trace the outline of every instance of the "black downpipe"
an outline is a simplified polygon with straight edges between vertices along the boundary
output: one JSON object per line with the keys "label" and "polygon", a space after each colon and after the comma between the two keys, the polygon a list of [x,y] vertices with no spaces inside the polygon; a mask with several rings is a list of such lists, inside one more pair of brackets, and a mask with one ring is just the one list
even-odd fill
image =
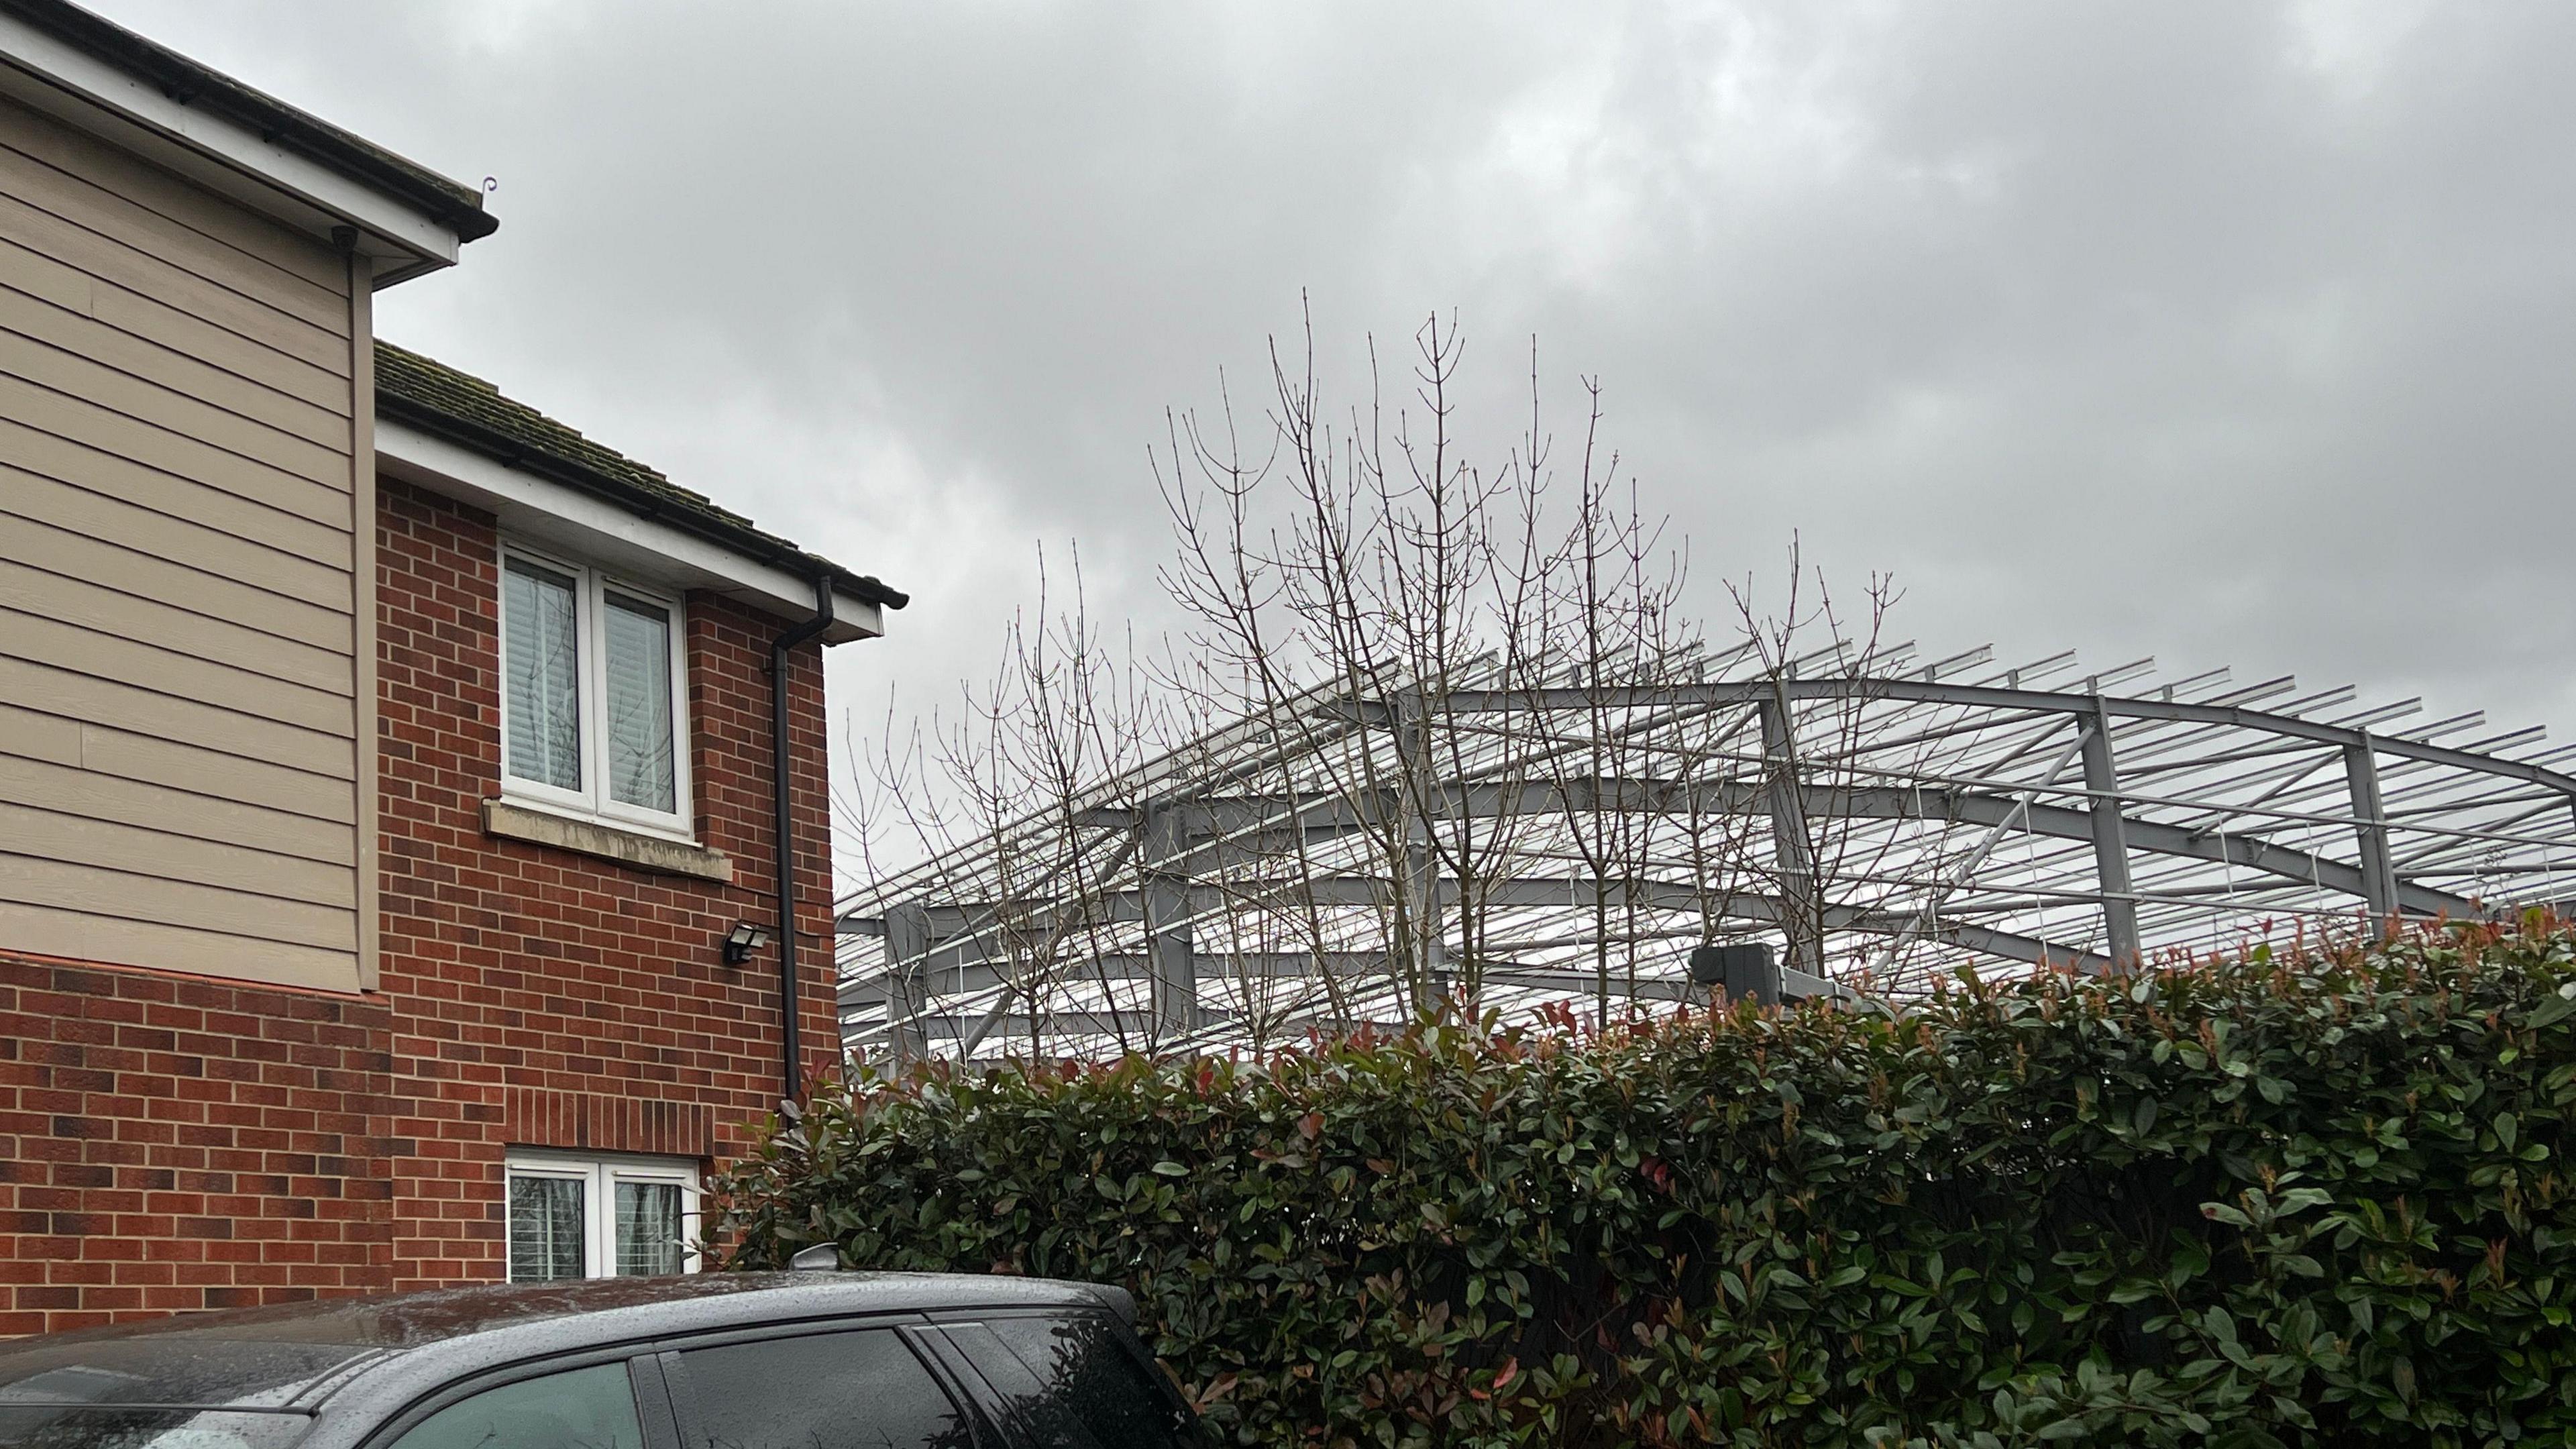
{"label": "black downpipe", "polygon": [[772,721],[779,967],[782,1018],[781,1055],[783,1097],[790,1102],[800,1100],[804,1084],[801,1070],[798,1001],[797,944],[789,748],[788,667],[792,651],[827,630],[834,623],[834,591],[830,577],[816,578],[816,613],[812,618],[777,637],[772,646],[773,717]]}

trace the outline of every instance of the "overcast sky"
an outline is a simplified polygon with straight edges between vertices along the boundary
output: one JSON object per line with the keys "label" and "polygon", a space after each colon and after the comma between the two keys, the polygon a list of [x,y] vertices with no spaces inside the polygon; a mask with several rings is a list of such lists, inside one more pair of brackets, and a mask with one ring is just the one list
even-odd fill
{"label": "overcast sky", "polygon": [[463,180],[494,176],[501,228],[454,269],[383,296],[378,326],[914,597],[885,640],[835,651],[834,707],[875,718],[889,682],[920,703],[987,669],[1042,542],[1080,541],[1099,607],[1151,617],[1166,526],[1145,459],[1167,407],[1212,404],[1220,367],[1243,388],[1308,294],[1327,342],[1402,341],[1429,311],[1455,309],[1470,338],[1471,383],[1501,399],[1518,385],[1532,334],[1559,380],[1596,374],[1647,498],[1688,532],[1706,606],[1720,577],[1775,568],[1793,529],[1837,576],[1892,571],[1906,591],[1894,629],[1940,654],[1986,641],[2025,659],[2072,647],[2100,667],[2151,653],[2170,675],[2231,663],[2242,681],[2283,673],[2576,732],[2576,614],[2568,579],[2569,464],[2576,453],[2576,9],[2562,4],[1742,5],[683,4],[648,0],[90,0],[111,17]]}

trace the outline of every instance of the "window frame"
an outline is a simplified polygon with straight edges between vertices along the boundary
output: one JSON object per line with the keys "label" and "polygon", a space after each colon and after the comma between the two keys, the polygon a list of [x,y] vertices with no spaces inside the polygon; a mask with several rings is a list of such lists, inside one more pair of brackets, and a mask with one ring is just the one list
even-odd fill
{"label": "window frame", "polygon": [[401,1438],[439,1412],[488,1391],[539,1378],[616,1362],[626,1368],[646,1449],[677,1449],[669,1428],[669,1398],[654,1354],[637,1352],[632,1344],[596,1346],[544,1357],[514,1361],[451,1379],[379,1415],[357,1441],[364,1449],[398,1449]]}
{"label": "window frame", "polygon": [[682,1274],[698,1274],[703,1265],[697,1237],[692,1230],[701,1213],[701,1167],[694,1159],[636,1154],[573,1153],[548,1149],[512,1148],[505,1155],[503,1191],[504,1275],[508,1275],[509,1180],[521,1176],[583,1181],[584,1279],[616,1277],[615,1186],[621,1182],[677,1183],[680,1188],[680,1215],[684,1233],[682,1241]]}
{"label": "window frame", "polygon": [[[513,803],[696,845],[693,810],[685,600],[673,590],[504,538],[501,543],[497,585],[500,673],[500,794]],[[576,704],[580,719],[578,752],[583,788],[573,791],[511,773],[510,676],[507,581],[513,559],[572,579],[575,604]],[[606,709],[608,594],[664,609],[669,628],[674,810],[662,812],[616,800],[608,784]]]}
{"label": "window frame", "polygon": [[998,1403],[981,1379],[961,1374],[948,1356],[954,1351],[926,1324],[901,1313],[884,1313],[852,1318],[782,1320],[717,1329],[656,1343],[654,1356],[668,1404],[678,1449],[697,1442],[706,1425],[706,1406],[690,1363],[690,1355],[700,1351],[860,1333],[881,1333],[909,1353],[930,1381],[961,1415],[972,1449],[1027,1449],[997,1418]]}

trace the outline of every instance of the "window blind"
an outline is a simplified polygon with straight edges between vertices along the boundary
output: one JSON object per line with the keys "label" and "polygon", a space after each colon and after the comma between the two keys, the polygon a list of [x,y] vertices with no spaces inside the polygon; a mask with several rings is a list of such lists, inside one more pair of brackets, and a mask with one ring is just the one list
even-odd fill
{"label": "window blind", "polygon": [[621,1181],[616,1184],[616,1273],[625,1276],[673,1275],[685,1271],[681,1187],[678,1183]]}
{"label": "window blind", "polygon": [[508,1256],[510,1281],[515,1283],[546,1282],[585,1277],[585,1182],[576,1178],[511,1175],[509,1182]]}
{"label": "window blind", "polygon": [[670,616],[665,607],[611,594],[606,599],[606,726],[607,770],[612,797],[620,803],[668,813],[676,809]]}
{"label": "window blind", "polygon": [[505,709],[508,741],[507,770],[513,776],[568,790],[582,789],[577,597],[573,580],[514,558],[508,562],[504,582]]}

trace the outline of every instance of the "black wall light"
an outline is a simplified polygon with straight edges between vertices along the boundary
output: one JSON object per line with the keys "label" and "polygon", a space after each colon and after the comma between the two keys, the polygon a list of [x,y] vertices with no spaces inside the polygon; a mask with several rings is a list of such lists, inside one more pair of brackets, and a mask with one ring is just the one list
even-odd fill
{"label": "black wall light", "polygon": [[770,934],[766,929],[747,922],[737,922],[722,941],[722,958],[725,964],[737,966],[747,963],[753,954],[765,948],[770,943]]}

